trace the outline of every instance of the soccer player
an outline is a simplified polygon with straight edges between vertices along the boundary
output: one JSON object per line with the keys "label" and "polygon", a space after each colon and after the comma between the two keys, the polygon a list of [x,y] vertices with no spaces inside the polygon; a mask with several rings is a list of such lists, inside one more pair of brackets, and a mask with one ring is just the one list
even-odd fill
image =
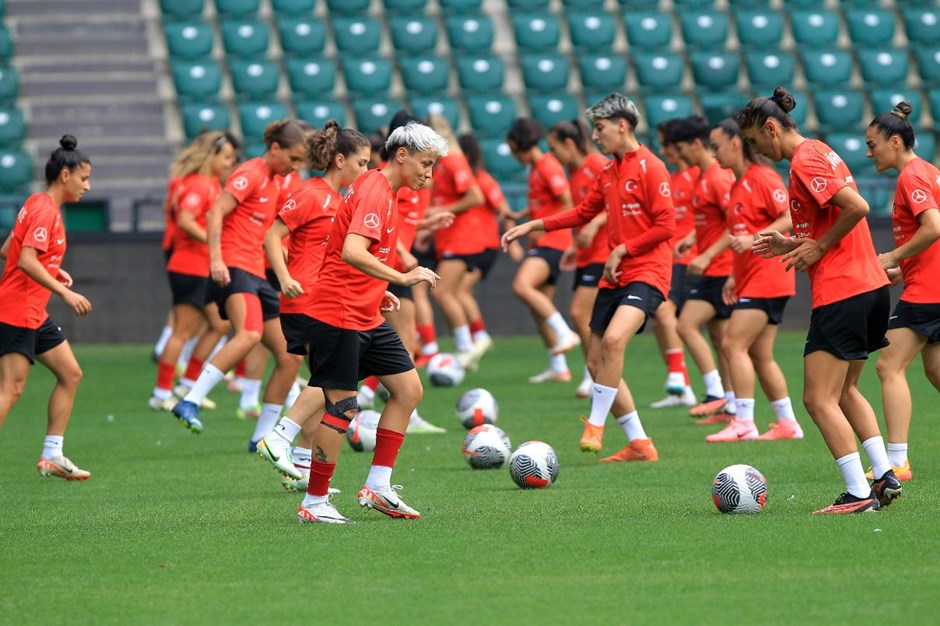
{"label": "soccer player", "polygon": [[[569,255],[574,254],[575,273],[573,298],[571,303],[570,314],[580,338],[585,360],[583,379],[576,389],[575,396],[581,398],[590,398],[593,381],[587,366],[587,354],[590,337],[590,319],[598,287],[609,252],[607,240],[607,215],[605,210],[575,231],[575,248],[565,251]],[[547,142],[551,152],[568,171],[572,202],[576,205],[587,195],[608,161],[604,156],[590,149],[587,131],[580,120],[561,121],[549,130]]]}
{"label": "soccer player", "polygon": [[669,288],[672,254],[669,242],[676,227],[667,168],[650,150],[638,142],[634,132],[640,118],[636,105],[622,94],[613,93],[586,110],[593,123],[592,138],[602,153],[614,156],[584,199],[573,209],[514,227],[503,235],[504,246],[533,230],[557,230],[585,224],[606,209],[608,216],[608,236],[610,251],[592,314],[588,363],[594,382],[590,414],[579,444],[582,451],[598,452],[602,447],[602,437],[608,413],[613,412],[630,442],[623,450],[600,460],[604,462],[658,461],[658,453],[651,439],[645,433],[632,396],[622,376],[625,351],[630,339],[640,332],[662,302]]}
{"label": "soccer player", "polygon": [[91,477],[91,473],[76,466],[63,452],[64,437],[82,372],[62,331],[48,315],[46,308],[51,293],[57,294],[76,315],[83,316],[91,313],[92,305],[84,296],[71,290],[73,279],[62,267],[66,246],[66,235],[60,208],[62,204],[78,202],[90,189],[91,162],[77,147],[76,137],[66,134],[60,140],[60,147],[53,151],[45,166],[46,191],[30,195],[19,212],[14,227],[0,251],[6,262],[0,282],[0,427],[22,394],[31,366],[37,359],[55,375],[57,381],[49,399],[47,429],[42,452],[36,467],[42,476],[55,476],[70,480],[84,480]]}
{"label": "soccer player", "polygon": [[201,433],[204,427],[199,419],[199,403],[236,363],[261,341],[275,357],[275,365],[264,394],[262,411],[247,448],[254,453],[258,440],[275,426],[284,401],[301,365],[301,357],[288,353],[279,322],[279,297],[265,278],[263,240],[268,227],[274,221],[279,190],[274,177],[278,174],[284,175],[305,165],[306,149],[302,127],[290,120],[279,120],[265,128],[264,139],[267,148],[264,155],[241,164],[228,179],[222,192],[206,216],[213,295],[224,317],[231,321],[234,336],[206,365],[188,394],[173,409],[173,414],[195,433]]}
{"label": "soccer player", "polygon": [[393,131],[386,144],[388,161],[383,169],[370,171],[356,180],[335,218],[317,283],[313,287],[308,341],[311,373],[310,385],[322,387],[326,400],[326,413],[314,435],[314,450],[307,493],[296,515],[302,523],[350,523],[329,500],[328,490],[344,435],[358,408],[356,400],[357,381],[361,375],[377,375],[390,394],[378,424],[373,462],[364,485],[357,495],[358,503],[393,517],[415,519],[421,515],[399,498],[390,478],[412,413],[424,392],[408,350],[381,314],[381,310],[395,308],[399,301],[386,290],[390,282],[405,286],[427,281],[432,288],[440,278],[431,270],[419,266],[404,274],[394,269],[400,220],[396,193],[402,186],[418,190],[429,183],[435,161],[447,152],[447,142],[424,124],[410,123]]}
{"label": "soccer player", "polygon": [[907,454],[912,402],[905,371],[920,352],[928,381],[940,392],[940,256],[940,169],[914,153],[914,132],[908,118],[912,110],[911,103],[904,101],[872,121],[866,132],[868,155],[880,172],[895,168],[899,173],[893,215],[895,250],[878,255],[881,265],[895,280],[903,276],[904,290],[889,320],[887,335],[890,345],[883,349],[876,365],[881,383],[884,413],[888,436],[887,451],[888,459],[898,479],[903,481],[912,479],[911,467]]}
{"label": "soccer player", "polygon": [[[561,263],[563,255],[574,244],[570,230],[560,230],[536,238],[530,236],[528,255],[518,269],[513,282],[513,291],[520,300],[527,305],[548,350],[549,368],[529,378],[529,382],[536,384],[552,381],[567,382],[572,380],[565,354],[580,345],[580,338],[569,326],[552,301],[556,282],[562,270]],[[528,206],[517,214],[535,220],[572,208],[571,193],[563,167],[552,154],[543,152],[538,144],[545,135],[542,126],[534,119],[518,118],[507,133],[507,143],[515,159],[525,166],[530,166],[528,185]]]}
{"label": "soccer player", "polygon": [[[753,440],[803,439],[803,432],[795,417],[784,376],[774,358],[773,351],[777,330],[787,302],[795,293],[795,276],[776,260],[759,258],[750,251],[756,233],[772,230],[786,234],[792,227],[786,189],[780,176],[765,158],[756,155],[742,137],[740,129],[734,119],[724,119],[711,132],[711,146],[720,165],[731,170],[737,179],[731,189],[727,215],[733,254],[733,269],[723,289],[723,302],[734,306],[719,349],[725,353],[735,393],[736,414],[733,420],[719,432],[707,436],[706,441],[711,443]],[[759,435],[755,420],[755,371],[778,419],[768,431]]]}
{"label": "soccer player", "polygon": [[[743,135],[756,151],[775,161],[790,161],[790,211],[796,236],[791,238],[771,229],[757,234],[752,250],[764,256],[781,256],[787,268],[806,272],[811,283],[813,308],[804,353],[804,403],[827,444],[842,475],[847,490],[832,504],[815,512],[822,514],[842,514],[877,510],[902,494],[901,485],[891,467],[874,412],[857,385],[868,354],[885,346],[890,304],[888,281],[876,255],[865,218],[870,207],[859,194],[850,171],[839,156],[823,142],[803,138],[789,113],[797,104],[787,89],[777,86],[771,98],[758,97],[750,101],[736,116]],[[857,434],[872,463],[875,483],[868,485],[855,440]]]}

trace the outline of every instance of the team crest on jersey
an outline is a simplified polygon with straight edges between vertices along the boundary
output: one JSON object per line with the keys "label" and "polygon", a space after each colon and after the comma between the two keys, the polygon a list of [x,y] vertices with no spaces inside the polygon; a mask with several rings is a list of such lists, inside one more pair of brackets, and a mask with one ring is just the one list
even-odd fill
{"label": "team crest on jersey", "polygon": [[810,185],[813,191],[817,193],[820,193],[826,189],[827,183],[825,179],[821,177],[814,177],[811,182]]}
{"label": "team crest on jersey", "polygon": [[240,176],[233,181],[232,186],[237,190],[242,190],[246,189],[248,185],[248,179],[244,176]]}
{"label": "team crest on jersey", "polygon": [[198,194],[194,193],[189,193],[184,199],[182,203],[185,207],[196,208],[200,205],[200,198]]}
{"label": "team crest on jersey", "polygon": [[296,202],[294,198],[289,198],[284,204],[281,211],[288,212],[294,210],[296,207]]}
{"label": "team crest on jersey", "polygon": [[733,214],[736,215],[740,215],[744,210],[744,206],[740,203],[736,203],[733,208]]}
{"label": "team crest on jersey", "polygon": [[787,198],[786,192],[782,189],[775,189],[772,193],[773,200],[779,203],[785,203]]}
{"label": "team crest on jersey", "polygon": [[927,196],[926,192],[920,189],[916,189],[911,192],[911,197],[912,201],[919,204],[924,202],[927,200]]}
{"label": "team crest on jersey", "polygon": [[668,182],[662,182],[659,186],[659,192],[661,196],[666,197],[670,197],[671,193],[671,189]]}
{"label": "team crest on jersey", "polygon": [[629,193],[632,193],[636,191],[638,186],[636,181],[631,179],[626,181],[624,185],[625,191]]}
{"label": "team crest on jersey", "polygon": [[363,219],[363,223],[366,227],[371,228],[377,228],[379,225],[379,216],[375,213],[368,213]]}
{"label": "team crest on jersey", "polygon": [[47,229],[43,227],[39,227],[34,230],[33,237],[37,242],[43,242],[47,240],[48,236]]}
{"label": "team crest on jersey", "polygon": [[802,208],[801,204],[796,200],[791,200],[790,203],[790,211],[793,213],[799,213]]}

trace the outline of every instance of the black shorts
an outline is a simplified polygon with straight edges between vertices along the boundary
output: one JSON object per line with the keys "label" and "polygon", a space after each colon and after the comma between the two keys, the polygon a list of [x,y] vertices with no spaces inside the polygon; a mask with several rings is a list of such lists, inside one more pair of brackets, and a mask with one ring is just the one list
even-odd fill
{"label": "black shorts", "polygon": [[674,303],[679,311],[687,296],[687,265],[677,263],[672,265],[672,271],[670,287],[668,298]]}
{"label": "black shorts", "polygon": [[311,324],[314,319],[302,313],[280,313],[280,322],[282,330],[287,346],[287,352],[300,355],[307,355]]}
{"label": "black shorts", "polygon": [[933,344],[940,343],[940,304],[911,303],[899,300],[888,322],[888,329],[901,328],[908,328],[922,335],[927,337],[927,344]]}
{"label": "black shorts", "polygon": [[281,293],[281,286],[276,274],[272,268],[266,268],[265,272],[266,280],[277,293]]}
{"label": "black shorts", "polygon": [[740,298],[738,302],[733,306],[733,310],[745,310],[749,309],[760,310],[766,313],[768,317],[768,323],[774,325],[779,325],[783,319],[783,315],[789,296],[773,298]]}
{"label": "black shorts", "polygon": [[173,252],[173,249],[171,245],[170,247],[163,249],[164,259],[164,266],[168,265],[168,264]]}
{"label": "black shorts", "polygon": [[550,274],[546,284],[554,286],[561,273],[560,267],[560,263],[563,255],[563,251],[557,249],[545,247],[537,247],[527,250],[527,257],[536,257],[545,260],[549,267]]}
{"label": "black shorts", "polygon": [[188,304],[201,310],[210,300],[209,293],[211,280],[207,277],[197,276],[173,272],[168,272],[168,277],[171,289],[173,306]]}
{"label": "black shorts", "polygon": [[436,268],[437,263],[435,247],[432,239],[426,249],[419,249],[413,246],[411,252],[416,259],[419,266],[425,267],[432,270]]}
{"label": "black shorts", "polygon": [[813,309],[811,315],[810,326],[804,351],[804,357],[816,351],[823,350],[842,360],[865,360],[870,353],[887,346],[889,342],[885,337],[890,309],[890,297],[889,290],[886,286],[881,288]]}
{"label": "black shorts", "polygon": [[619,289],[599,289],[595,301],[589,326],[593,330],[602,332],[606,330],[617,310],[621,306],[630,306],[641,309],[646,315],[646,319],[636,334],[638,334],[644,330],[647,320],[654,315],[659,306],[664,302],[665,296],[657,289],[646,283],[640,282],[632,282]]}
{"label": "black shorts", "polygon": [[12,353],[19,353],[26,356],[30,363],[34,365],[36,356],[48,351],[67,341],[61,329],[49,316],[41,326],[37,329],[31,329],[0,323],[0,356]]}
{"label": "black shorts", "polygon": [[399,336],[386,321],[370,331],[349,330],[332,326],[312,318],[310,325],[308,364],[311,374],[309,385],[326,389],[357,390],[359,380],[372,375],[379,376],[399,374],[414,369],[414,364]]}
{"label": "black shorts", "polygon": [[493,248],[488,248],[481,252],[471,256],[468,260],[468,271],[474,271],[479,269],[481,273],[481,280],[486,279],[497,259],[498,255],[498,250]]}
{"label": "black shorts", "polygon": [[699,300],[707,302],[717,311],[715,317],[719,319],[727,319],[731,316],[732,306],[725,304],[722,299],[722,292],[728,277],[724,276],[713,277],[691,276],[687,274],[684,281],[686,287],[684,301]]}
{"label": "black shorts", "polygon": [[252,274],[239,268],[229,268],[231,282],[225,287],[221,287],[212,280],[210,290],[212,299],[218,304],[221,318],[228,319],[225,309],[225,303],[229,296],[238,293],[247,293],[256,295],[260,299],[262,310],[262,319],[266,321],[277,318],[279,313],[280,298],[278,294],[266,280]]}
{"label": "black shorts", "polygon": [[604,264],[600,263],[594,263],[581,268],[576,268],[573,289],[576,290],[581,287],[598,288],[599,282],[603,278]]}
{"label": "black shorts", "polygon": [[387,290],[394,295],[399,298],[399,300],[405,299],[413,301],[414,299],[412,286],[407,286],[395,285],[390,283]]}

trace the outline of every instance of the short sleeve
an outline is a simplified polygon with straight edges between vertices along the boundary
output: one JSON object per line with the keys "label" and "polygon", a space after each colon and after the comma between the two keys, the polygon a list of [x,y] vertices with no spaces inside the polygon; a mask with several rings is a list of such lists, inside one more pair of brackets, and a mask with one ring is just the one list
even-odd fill
{"label": "short sleeve", "polygon": [[449,167],[452,177],[454,190],[455,194],[462,196],[468,192],[473,186],[477,182],[467,161],[462,155],[454,154]]}
{"label": "short sleeve", "polygon": [[27,212],[23,230],[24,236],[22,246],[35,249],[41,252],[46,252],[49,247],[55,224],[56,214],[47,206],[40,206]]}
{"label": "short sleeve", "polygon": [[938,199],[934,193],[938,185],[934,184],[927,176],[923,168],[917,168],[909,173],[905,170],[898,178],[897,189],[897,195],[901,197],[897,203],[908,207],[915,217],[926,210],[938,208]]}
{"label": "short sleeve", "polygon": [[799,162],[798,166],[791,167],[791,177],[795,177],[813,198],[819,207],[827,205],[835,194],[848,184],[845,176],[840,176],[837,172],[838,166],[833,166],[833,163],[842,164],[841,159],[833,150],[828,153],[834,156],[831,161],[817,150]]}
{"label": "short sleeve", "polygon": [[240,204],[250,197],[260,188],[266,177],[256,168],[250,166],[241,168],[234,173],[227,181],[224,190],[236,199]]}
{"label": "short sleeve", "polygon": [[787,191],[783,184],[782,180],[778,177],[769,173],[765,178],[766,182],[763,186],[766,195],[765,204],[771,218],[775,220],[789,211],[789,196]]}
{"label": "short sleeve", "polygon": [[394,200],[391,194],[384,193],[382,189],[373,182],[359,190],[353,197],[354,203],[348,233],[360,235],[374,241],[380,241],[382,228],[391,211],[391,204]]}
{"label": "short sleeve", "polygon": [[551,194],[556,197],[560,197],[563,193],[569,189],[568,179],[563,168],[557,160],[553,158],[541,158],[536,165],[540,174]]}
{"label": "short sleeve", "polygon": [[178,210],[182,210],[197,217],[201,217],[208,210],[209,190],[209,186],[208,181],[193,181],[192,183],[182,188],[176,204]]}

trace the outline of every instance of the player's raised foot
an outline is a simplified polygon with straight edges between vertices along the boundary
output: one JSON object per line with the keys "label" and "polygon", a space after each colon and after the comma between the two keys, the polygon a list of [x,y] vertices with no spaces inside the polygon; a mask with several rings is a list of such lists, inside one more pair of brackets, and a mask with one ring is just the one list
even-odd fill
{"label": "player's raised foot", "polygon": [[[191,388],[186,385],[180,384],[174,388],[173,392],[176,397],[180,399],[185,398],[188,394]],[[214,401],[207,397],[204,397],[200,403],[200,408],[209,410],[213,410],[217,409],[217,405]]]}
{"label": "player's raised foot", "polygon": [[243,389],[243,378],[235,375],[230,372],[229,374],[226,374],[225,378],[227,382],[227,388],[230,392],[235,393],[241,393]]}
{"label": "player's raised foot", "polygon": [[203,425],[199,419],[199,408],[195,403],[185,400],[180,400],[172,410],[173,415],[177,417],[188,428],[195,434],[200,434],[204,429]]}
{"label": "player's raised foot", "polygon": [[362,487],[357,496],[358,503],[362,506],[371,508],[393,518],[414,519],[420,518],[420,513],[403,502],[398,496],[396,492],[402,488],[399,484],[394,486],[372,490],[366,486]]}
{"label": "player's raised foot", "polygon": [[291,445],[281,437],[271,433],[269,437],[264,437],[257,443],[256,450],[258,456],[272,464],[276,470],[286,477],[297,479],[301,478],[302,474],[294,465],[291,452]]}
{"label": "player's raised foot", "polygon": [[148,406],[153,410],[158,411],[171,412],[177,403],[177,399],[172,397],[166,398],[159,398],[156,396],[151,396],[148,401]]}
{"label": "player's raised foot", "polygon": [[455,355],[458,362],[466,371],[476,371],[479,365],[479,361],[482,355],[477,353],[471,348],[470,350],[458,352]]}
{"label": "player's raised foot", "polygon": [[706,442],[713,443],[723,443],[754,440],[758,439],[759,434],[754,421],[746,420],[733,419],[727,426],[720,431],[716,433],[706,436]]}
{"label": "player's raised foot", "polygon": [[795,420],[781,420],[770,424],[770,429],[756,438],[762,441],[794,439],[802,439],[804,435],[802,428]]}
{"label": "player's raised foot", "polygon": [[579,442],[579,447],[581,451],[598,453],[602,448],[602,442],[604,427],[602,426],[598,427],[590,423],[587,417],[581,415],[580,419],[584,424],[584,428],[582,436]]}
{"label": "player's raised foot", "polygon": [[722,412],[695,420],[695,425],[709,425],[728,424],[734,419],[734,415],[725,412]]}
{"label": "player's raised foot", "polygon": [[574,332],[569,332],[568,335],[560,338],[552,349],[552,355],[555,356],[567,353],[581,345],[580,337]]}
{"label": "player's raised foot", "polygon": [[569,369],[562,372],[556,372],[550,368],[538,374],[528,378],[528,382],[532,384],[539,384],[547,382],[570,382],[572,378]]}
{"label": "player's raised foot", "polygon": [[406,430],[406,434],[428,434],[445,433],[446,429],[433,425],[421,417],[414,411],[409,419],[409,423]]}
{"label": "player's raised foot", "polygon": [[343,516],[329,500],[325,502],[306,507],[302,505],[298,508],[297,519],[301,524],[316,523],[341,524],[352,524],[356,522]]}
{"label": "player's raised foot", "polygon": [[418,368],[425,367],[428,363],[437,353],[429,354],[420,353],[414,357],[414,361],[415,367]]}
{"label": "player's raised foot", "polygon": [[882,477],[874,481],[872,485],[872,491],[877,499],[881,507],[888,507],[894,500],[902,495],[902,486],[894,471],[890,468]]}
{"label": "player's raised foot", "polygon": [[[309,482],[309,471],[304,471],[300,479],[294,479],[283,477],[281,481],[282,486],[286,491],[304,494],[307,490]],[[328,495],[335,495],[341,493],[339,489],[328,487]]]}
{"label": "player's raised foot", "polygon": [[256,419],[260,416],[261,410],[261,406],[262,405],[258,404],[253,407],[244,408],[240,406],[236,411],[236,417],[243,420],[252,419]]}
{"label": "player's raised foot", "polygon": [[[913,480],[913,474],[909,459],[905,461],[904,465],[899,467],[897,466],[892,467],[892,470],[898,480],[904,482]],[[874,481],[872,469],[870,466],[866,472],[866,479]]]}
{"label": "player's raised foot", "polygon": [[718,397],[707,395],[703,401],[689,410],[690,417],[702,417],[711,415],[722,412],[726,409],[728,403],[726,397]]}
{"label": "player's raised foot", "polygon": [[475,341],[471,351],[478,355],[477,360],[479,361],[485,353],[492,349],[494,345],[492,338],[488,336],[484,336]]}
{"label": "player's raised foot", "polygon": [[838,514],[861,513],[875,512],[881,509],[878,500],[872,492],[866,498],[860,498],[848,493],[842,493],[833,504],[813,512],[814,515],[821,514]]}
{"label": "player's raised foot", "polygon": [[653,462],[658,461],[658,452],[655,447],[651,438],[646,439],[639,439],[631,441],[625,448],[610,456],[600,459],[600,462],[608,463],[617,462],[629,462],[638,461]]}
{"label": "player's raised foot", "polygon": [[696,405],[697,400],[691,387],[686,386],[681,395],[668,395],[661,400],[651,403],[650,407],[656,409],[679,407],[691,407]]}
{"label": "player's raised foot", "polygon": [[670,372],[667,377],[667,379],[664,387],[666,392],[671,395],[680,396],[684,394],[688,388],[685,380],[685,376],[681,373],[675,372]]}
{"label": "player's raised foot", "polygon": [[78,468],[71,460],[64,456],[53,459],[47,459],[40,457],[37,464],[37,469],[40,474],[45,477],[59,477],[69,481],[80,480],[86,480],[91,477],[91,473],[85,470]]}
{"label": "player's raised foot", "polygon": [[591,395],[591,391],[593,387],[593,380],[589,377],[585,377],[576,389],[575,393],[575,397],[583,399],[589,398]]}

